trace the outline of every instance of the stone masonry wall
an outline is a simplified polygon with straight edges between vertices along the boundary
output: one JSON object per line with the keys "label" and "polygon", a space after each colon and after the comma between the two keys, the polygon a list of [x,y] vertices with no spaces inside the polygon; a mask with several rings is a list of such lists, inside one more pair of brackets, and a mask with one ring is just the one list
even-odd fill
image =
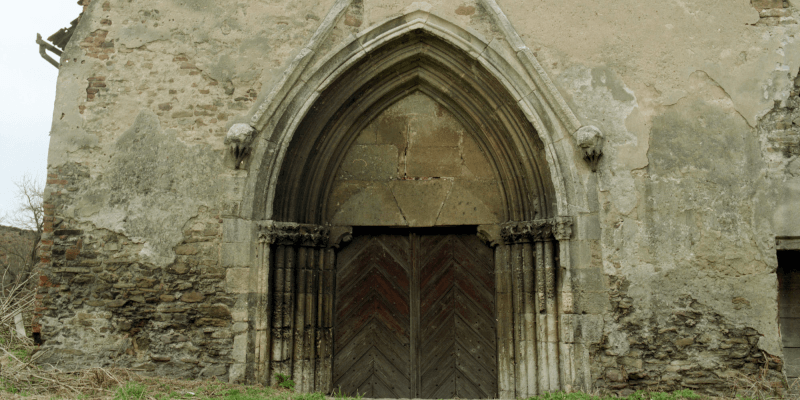
{"label": "stone masonry wall", "polygon": [[[88,168],[67,164],[51,172],[48,177],[50,195],[45,207],[47,215],[44,244],[48,246],[50,268],[40,281],[40,321],[48,327],[45,336],[49,347],[69,346],[69,350],[54,350],[46,354],[42,361],[55,364],[129,367],[160,374],[186,378],[218,376],[226,380],[232,345],[231,310],[237,300],[225,292],[224,283],[225,273],[218,265],[218,252],[221,223],[218,210],[203,209],[187,224],[183,233],[184,239],[175,249],[177,259],[166,268],[143,262],[136,257],[142,245],[114,232],[99,230],[53,216],[69,202],[77,186],[85,183]],[[90,349],[80,345],[87,342],[95,343]]]}
{"label": "stone masonry wall", "polygon": [[[0,225],[0,274],[3,274],[4,284],[14,283],[15,279],[23,277],[24,273],[32,268],[31,256],[33,243],[35,239],[35,232],[8,226],[4,226]],[[6,268],[9,270],[6,275]]]}
{"label": "stone masonry wall", "polygon": [[[766,0],[672,2],[631,0],[559,1],[497,0],[497,4],[582,125],[594,125],[605,134],[603,153],[595,173],[584,163],[570,131],[555,144],[579,161],[568,169],[567,188],[578,194],[558,213],[575,219],[574,236],[567,247],[575,304],[564,324],[575,331],[564,332],[581,360],[575,388],[616,391],[688,387],[715,394],[723,394],[735,373],[760,373],[779,381],[783,357],[777,322],[775,237],[800,238],[800,161],[797,75],[800,65],[798,13],[794,1]],[[245,198],[252,158],[236,170],[224,136],[233,123],[248,123],[255,107],[267,98],[325,18],[335,0],[219,2],[209,0],[145,2],[84,0],[84,13],[61,61],[50,146],[38,310],[44,344],[42,361],[70,369],[91,366],[129,366],[162,375],[243,381],[252,375],[257,313],[254,275],[262,265],[255,233],[258,222],[242,212],[245,204],[262,204],[261,199]],[[424,9],[486,39],[502,58],[518,58],[484,1],[353,0],[309,62],[312,67],[368,29],[410,9]],[[256,139],[269,155],[286,146],[263,135]]]}

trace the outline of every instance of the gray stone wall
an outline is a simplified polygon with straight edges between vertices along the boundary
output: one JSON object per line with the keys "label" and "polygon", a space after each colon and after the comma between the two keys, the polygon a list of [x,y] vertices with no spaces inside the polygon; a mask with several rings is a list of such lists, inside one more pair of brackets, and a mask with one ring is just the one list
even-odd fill
{"label": "gray stone wall", "polygon": [[[555,92],[574,116],[556,115],[558,107],[527,110],[538,133],[553,132],[552,141],[542,139],[547,164],[565,172],[554,190],[559,194],[558,215],[574,217],[574,235],[559,249],[572,309],[560,322],[572,379],[565,388],[622,390],[691,387],[711,393],[723,393],[734,374],[767,370],[768,379],[780,380],[784,358],[778,326],[776,237],[800,237],[800,173],[798,169],[798,91],[797,12],[792,3],[696,1],[690,4],[655,1],[536,2],[524,1],[315,1],[222,3],[209,1],[138,3],[94,0],[88,6],[62,59],[49,153],[39,310],[46,361],[67,368],[116,365],[187,378],[214,376],[232,381],[267,379],[256,357],[266,351],[260,341],[267,304],[263,271],[269,254],[258,240],[258,224],[273,215],[267,189],[258,189],[254,175],[279,175],[281,166],[263,162],[288,147],[271,135],[293,122],[285,119],[267,119],[253,143],[254,152],[239,165],[223,140],[233,123],[250,123],[253,116],[302,109],[303,104],[285,104],[274,98],[313,98],[300,83],[336,73],[325,69],[351,46],[357,47],[393,16],[421,13],[467,38],[484,38],[483,55],[505,60],[516,83],[531,81],[518,66],[528,53],[539,63],[529,68],[551,80],[529,83],[539,90],[513,95],[556,105]],[[434,138],[444,148],[421,153],[420,166],[433,162],[434,175],[464,181],[464,187],[490,186],[491,179],[469,168],[475,151],[466,140],[450,143],[445,135]],[[594,173],[582,159],[572,128],[593,124],[604,134],[603,155]],[[385,159],[372,144],[360,139],[343,160]],[[495,205],[493,190],[480,189],[461,193]],[[359,178],[343,164],[337,186]],[[501,214],[489,205],[478,216],[482,224]],[[352,201],[353,191],[340,190],[338,203]],[[345,7],[337,18],[325,19],[333,5]],[[346,217],[351,222],[364,215],[354,206]],[[390,124],[390,112],[376,119],[374,126]],[[508,19],[497,19],[494,3]],[[398,168],[394,161],[376,168]],[[328,25],[327,35],[314,34]]]}

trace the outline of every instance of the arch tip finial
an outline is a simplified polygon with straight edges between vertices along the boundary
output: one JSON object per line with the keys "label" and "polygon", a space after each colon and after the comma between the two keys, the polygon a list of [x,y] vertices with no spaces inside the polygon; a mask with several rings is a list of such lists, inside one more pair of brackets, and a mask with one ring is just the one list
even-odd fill
{"label": "arch tip finial", "polygon": [[581,150],[584,159],[590,166],[593,172],[596,172],[599,161],[603,154],[604,134],[596,127],[589,124],[578,129],[575,134],[577,143]]}

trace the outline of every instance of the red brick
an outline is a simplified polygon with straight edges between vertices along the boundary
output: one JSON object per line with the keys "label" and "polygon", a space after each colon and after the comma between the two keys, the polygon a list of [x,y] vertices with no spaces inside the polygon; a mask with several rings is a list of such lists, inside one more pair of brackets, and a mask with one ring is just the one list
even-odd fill
{"label": "red brick", "polygon": [[65,256],[66,260],[75,260],[79,254],[79,250],[75,248],[71,248],[66,250]]}

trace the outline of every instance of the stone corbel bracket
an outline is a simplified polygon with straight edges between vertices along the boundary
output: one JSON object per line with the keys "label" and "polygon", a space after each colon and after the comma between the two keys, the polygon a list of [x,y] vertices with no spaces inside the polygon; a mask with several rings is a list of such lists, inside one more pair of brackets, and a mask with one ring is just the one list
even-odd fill
{"label": "stone corbel bracket", "polygon": [[588,125],[580,128],[576,131],[575,136],[577,143],[581,150],[584,159],[590,166],[593,172],[596,172],[598,163],[603,154],[604,137],[601,131],[595,126]]}
{"label": "stone corbel bracket", "polygon": [[342,244],[350,242],[353,238],[353,228],[350,226],[332,226],[330,230],[330,237],[328,245],[330,247],[339,249]]}
{"label": "stone corbel bracket", "polygon": [[237,123],[232,126],[227,133],[224,142],[224,144],[228,146],[231,154],[235,161],[234,169],[239,169],[243,163],[245,159],[250,153],[251,145],[256,134],[256,130],[251,125],[244,123]]}

